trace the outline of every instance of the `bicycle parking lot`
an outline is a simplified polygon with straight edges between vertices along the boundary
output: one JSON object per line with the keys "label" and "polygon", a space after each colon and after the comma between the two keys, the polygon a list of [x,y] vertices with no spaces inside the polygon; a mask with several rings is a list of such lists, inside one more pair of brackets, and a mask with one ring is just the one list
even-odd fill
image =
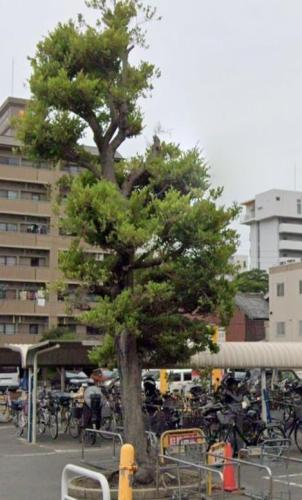
{"label": "bicycle parking lot", "polygon": [[[207,384],[197,382],[185,392],[160,393],[152,377],[146,376],[143,383],[143,410],[149,449],[153,448],[154,456],[164,454],[166,463],[160,466],[156,485],[171,494],[171,498],[223,498],[227,497],[280,500],[302,499],[302,464],[301,460],[302,442],[302,412],[301,381],[288,378],[275,380],[268,371],[265,391],[263,385],[263,372],[258,371],[257,378],[250,372],[238,380],[232,372],[226,373],[219,389],[215,391]],[[38,384],[36,388],[36,415],[24,394],[20,397],[7,392],[6,409],[16,426],[2,424],[0,435],[1,447],[4,451],[2,459],[7,461],[2,470],[9,476],[14,475],[14,463],[18,462],[20,470],[24,471],[24,488],[28,482],[27,466],[30,466],[30,477],[37,461],[37,470],[41,472],[41,477],[34,474],[31,481],[44,484],[43,475],[52,476],[56,482],[66,463],[96,468],[101,471],[118,467],[119,446],[125,442],[122,424],[122,409],[118,378],[105,386],[89,385],[80,383],[77,389],[67,386],[64,392]],[[234,454],[211,464],[211,446],[221,442],[231,444]],[[167,431],[179,433],[180,439],[173,437],[164,452],[160,445],[160,436]],[[203,436],[203,452],[199,457],[192,438],[198,428]],[[197,485],[197,489],[188,493],[186,475],[189,470]],[[269,439],[277,441],[277,447],[270,448],[269,453],[263,453],[263,443]],[[235,479],[225,485],[225,471],[231,463]],[[29,440],[35,428],[37,444],[28,444],[25,440]],[[170,453],[172,444],[184,449],[181,453]],[[216,476],[210,492],[208,486],[209,476]],[[281,440],[289,444],[280,452]],[[40,498],[56,498],[44,496],[49,493],[46,488]],[[14,489],[15,483],[9,479],[9,487]],[[240,449],[246,449],[247,456],[241,455]],[[181,436],[188,428],[188,437]],[[275,451],[276,457],[267,456]],[[256,448],[262,450],[257,457]],[[16,445],[10,446],[9,441],[13,441]],[[19,473],[18,482],[23,481]],[[16,498],[12,494],[6,498]],[[11,404],[18,399],[19,403]]]}

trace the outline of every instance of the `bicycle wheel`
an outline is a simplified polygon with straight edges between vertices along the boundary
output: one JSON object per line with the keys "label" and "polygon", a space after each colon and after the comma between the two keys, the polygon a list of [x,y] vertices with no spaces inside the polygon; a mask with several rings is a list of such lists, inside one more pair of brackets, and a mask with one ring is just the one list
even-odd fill
{"label": "bicycle wheel", "polygon": [[38,412],[37,419],[37,428],[38,432],[40,435],[45,433],[46,427],[44,417],[43,419],[43,414],[39,413]]}
{"label": "bicycle wheel", "polygon": [[87,432],[87,430],[84,434],[85,445],[93,446],[96,442],[96,437],[97,437],[96,433],[92,432]]}
{"label": "bicycle wheel", "polygon": [[69,431],[70,435],[74,438],[78,438],[80,433],[79,423],[78,419],[71,417],[70,416],[69,423]]}
{"label": "bicycle wheel", "polygon": [[295,427],[294,437],[295,443],[300,452],[302,452],[302,421],[298,421]]}
{"label": "bicycle wheel", "polygon": [[23,434],[24,430],[24,426],[22,424],[22,419],[23,421],[21,414],[23,412],[18,412],[16,429],[16,433],[17,437],[21,437]]}
{"label": "bicycle wheel", "polygon": [[70,411],[65,409],[62,409],[60,413],[60,428],[63,433],[67,433],[68,430],[71,417]]}
{"label": "bicycle wheel", "polygon": [[26,424],[26,419],[24,414],[23,411],[20,411],[18,417],[18,423],[17,432],[17,436],[20,437],[23,435]]}
{"label": "bicycle wheel", "polygon": [[[103,418],[101,424],[100,431],[104,430],[105,431],[109,431],[114,432],[115,428],[115,424],[114,420],[111,415],[110,417]],[[100,436],[104,439],[112,439],[112,436],[105,433],[100,432]]]}
{"label": "bicycle wheel", "polygon": [[58,435],[58,421],[57,414],[51,414],[49,420],[49,428],[52,439],[56,439]]}
{"label": "bicycle wheel", "polygon": [[285,434],[282,428],[278,426],[274,425],[273,426],[269,426],[262,429],[258,436],[257,441],[257,445],[261,445],[265,444],[265,447],[270,450],[270,453],[278,455],[282,454],[284,448],[284,444]]}

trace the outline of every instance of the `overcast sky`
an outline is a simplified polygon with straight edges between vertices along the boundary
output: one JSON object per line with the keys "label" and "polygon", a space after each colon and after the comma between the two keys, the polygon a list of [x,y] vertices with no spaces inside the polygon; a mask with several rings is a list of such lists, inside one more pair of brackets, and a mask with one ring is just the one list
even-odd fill
{"label": "overcast sky", "polygon": [[[301,136],[302,114],[302,0],[151,0],[151,4],[157,5],[163,20],[148,27],[150,49],[142,56],[160,67],[162,76],[155,84],[152,99],[143,103],[146,127],[140,140],[128,146],[126,153],[141,151],[150,140],[159,123],[165,132],[164,138],[179,143],[184,149],[199,145],[210,164],[213,184],[224,186],[223,201],[228,204],[234,201],[240,202],[251,198],[257,193],[273,188],[294,189],[294,171],[296,165],[296,188],[302,191],[302,140]],[[30,97],[27,80],[31,71],[26,57],[33,55],[37,42],[60,21],[64,21],[83,11],[91,21],[95,18],[95,11],[87,11],[82,0],[0,0],[0,49],[1,63],[0,98],[1,102],[9,95]],[[248,253],[248,232],[239,226],[242,237],[240,253]],[[12,80],[12,60],[14,60],[14,77]]]}

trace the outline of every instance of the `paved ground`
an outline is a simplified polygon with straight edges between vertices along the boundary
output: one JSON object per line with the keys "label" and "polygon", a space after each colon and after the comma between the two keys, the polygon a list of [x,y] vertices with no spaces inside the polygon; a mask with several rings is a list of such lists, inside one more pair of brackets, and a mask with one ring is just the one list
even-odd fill
{"label": "paved ground", "polygon": [[[6,424],[0,424],[0,500],[60,500],[60,481],[62,470],[67,463],[82,465],[81,458],[81,447],[79,441],[61,434],[55,442],[48,436],[39,437],[39,442],[35,445],[28,444],[25,439],[18,439],[15,434],[15,430],[13,426]],[[266,465],[271,466],[274,476],[274,489],[273,500],[302,500],[302,463],[292,463],[287,470],[283,461],[269,461]],[[246,485],[246,491],[253,495],[248,498],[264,499],[268,489],[267,471],[248,467],[242,467],[242,483]],[[92,464],[107,467],[112,464],[112,445],[105,441],[101,446],[89,448],[85,453],[86,460]],[[239,500],[247,497],[239,495],[231,495],[227,494],[225,498],[235,498]],[[293,449],[290,454],[294,457],[301,459],[301,455],[298,451]]]}
{"label": "paved ground", "polygon": [[[61,434],[55,442],[49,436],[43,436],[37,445],[28,444],[25,439],[16,439],[14,426],[0,423],[0,500],[60,500],[60,482],[62,470],[67,463],[81,465],[81,447],[79,441]],[[112,447],[106,442],[101,448],[97,447],[90,448],[85,454],[88,461],[92,463],[98,463],[106,466],[111,461],[112,453]]]}

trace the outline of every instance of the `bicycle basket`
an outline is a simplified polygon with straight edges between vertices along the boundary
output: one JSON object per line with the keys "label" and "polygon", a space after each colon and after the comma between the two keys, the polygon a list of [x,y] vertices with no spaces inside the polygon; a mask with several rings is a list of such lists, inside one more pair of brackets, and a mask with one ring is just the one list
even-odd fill
{"label": "bicycle basket", "polygon": [[216,415],[220,424],[225,425],[229,425],[233,424],[234,420],[234,415],[231,413],[223,413],[219,411],[218,411]]}

